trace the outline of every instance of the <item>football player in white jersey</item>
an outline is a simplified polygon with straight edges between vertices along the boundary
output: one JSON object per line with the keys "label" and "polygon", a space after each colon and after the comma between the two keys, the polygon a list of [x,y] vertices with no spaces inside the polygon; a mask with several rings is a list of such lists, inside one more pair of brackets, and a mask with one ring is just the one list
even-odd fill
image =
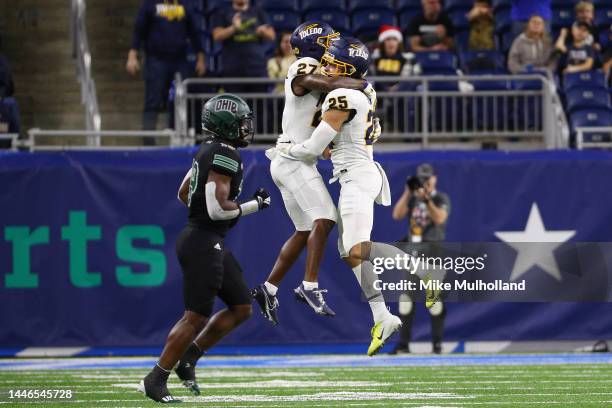
{"label": "football player in white jersey", "polygon": [[[266,154],[271,160],[271,174],[282,195],[286,210],[294,225],[296,231],[285,243],[266,282],[253,289],[252,294],[267,319],[274,324],[278,324],[278,300],[276,295],[280,282],[299,256],[307,246],[306,269],[303,282],[294,292],[297,298],[312,307],[316,313],[327,316],[335,316],[334,312],[325,302],[323,295],[325,290],[318,287],[318,272],[328,235],[336,222],[337,212],[326,186],[316,167],[317,157],[310,157],[304,160],[291,157],[272,148]],[[298,58],[290,67],[285,82],[285,103],[282,121],[283,133],[278,137],[277,146],[288,146],[308,140],[319,123],[325,94],[339,88],[350,89],[361,94],[375,94],[372,86],[362,79],[326,76],[319,74],[320,60],[327,47],[340,36],[326,23],[306,22],[294,29],[290,42]]]}
{"label": "football player in white jersey", "polygon": [[[377,353],[389,337],[399,329],[402,320],[388,311],[381,291],[376,289],[373,283],[378,277],[373,271],[373,260],[379,258],[394,257],[405,253],[393,246],[371,241],[370,236],[373,225],[373,206],[375,202],[386,206],[390,205],[390,190],[387,178],[381,166],[373,160],[372,135],[377,127],[374,115],[376,104],[376,94],[367,96],[362,92],[346,89],[337,89],[327,95],[323,104],[322,119],[310,138],[305,142],[280,147],[284,154],[304,160],[319,155],[331,142],[331,158],[333,165],[333,181],[338,180],[342,186],[338,205],[339,221],[339,251],[341,256],[352,268],[371,307],[374,323],[371,333],[372,341],[367,353],[371,356]],[[342,38],[332,43],[322,58],[322,73],[331,76],[362,78],[366,75],[369,62],[369,51],[358,39]]]}

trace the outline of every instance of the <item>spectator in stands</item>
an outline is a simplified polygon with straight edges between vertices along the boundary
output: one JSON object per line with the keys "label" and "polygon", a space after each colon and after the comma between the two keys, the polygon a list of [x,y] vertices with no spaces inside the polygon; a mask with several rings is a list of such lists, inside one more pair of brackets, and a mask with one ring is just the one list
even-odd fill
{"label": "spectator in stands", "polygon": [[548,71],[551,67],[550,62],[552,47],[550,38],[545,28],[544,20],[539,16],[532,16],[525,27],[525,31],[514,40],[510,49],[508,57],[508,70],[514,74],[544,70]]}
{"label": "spectator in stands", "polygon": [[[437,189],[437,177],[432,166],[426,162],[417,167],[416,175],[407,178],[404,192],[394,207],[392,216],[394,220],[401,221],[408,217],[408,234],[403,240],[404,242],[425,243],[445,242],[446,225],[451,208],[451,203],[448,195]],[[400,331],[400,340],[391,354],[398,354],[409,353],[409,343],[411,339],[411,330],[415,312],[414,303],[407,292],[400,296],[399,311],[402,324]],[[441,353],[444,322],[446,312],[446,308],[441,300],[428,310],[431,318],[432,332],[432,351],[437,354]],[[428,257],[439,256],[436,245],[418,245],[418,253]]]}
{"label": "spectator in stands", "polygon": [[592,70],[596,56],[596,52],[592,44],[588,44],[588,40],[590,36],[589,27],[588,23],[576,21],[572,26],[571,30],[573,41],[570,45],[566,45],[566,38],[562,33],[555,45],[555,49],[565,57],[561,67],[563,73],[567,73],[587,71]]}
{"label": "spectator in stands", "polygon": [[[275,37],[275,30],[268,22],[268,17],[262,9],[250,5],[249,0],[233,0],[231,5],[217,11],[212,18],[212,32],[213,40],[222,42],[222,76],[227,77],[267,77],[266,69],[267,63],[263,41],[273,41]],[[266,90],[266,85],[240,85],[224,85],[225,91],[237,93],[252,92],[261,92]]]}
{"label": "spectator in stands", "polygon": [[[384,25],[379,29],[378,46],[373,52],[371,56],[372,62],[370,70],[370,75],[385,76],[408,76],[413,74],[414,68],[413,54],[404,52],[403,47],[403,35],[398,27]],[[395,91],[398,87],[398,83],[378,82],[376,85],[376,91]]]}
{"label": "spectator in stands", "polygon": [[[14,98],[14,86],[12,77],[7,60],[0,52],[0,134],[5,133],[20,133],[20,121],[19,108],[17,102]],[[4,140],[0,140],[0,148],[10,148],[10,141]]]}
{"label": "spectator in stands", "polygon": [[512,32],[515,38],[525,31],[525,26],[532,16],[536,15],[543,19],[547,32],[551,32],[551,19],[552,15],[551,0],[512,0],[511,10],[512,28]]}
{"label": "spectator in stands", "polygon": [[608,40],[606,48],[602,51],[602,61],[603,69],[604,73],[608,76],[608,80],[612,83],[612,24],[608,31]]}
{"label": "spectator in stands", "polygon": [[[283,79],[287,77],[289,67],[297,60],[290,43],[292,32],[284,32],[280,34],[277,46],[275,50],[274,57],[269,59],[267,65],[268,75],[270,78]],[[284,94],[284,83],[281,82],[276,85],[275,92],[282,94]]]}
{"label": "spectator in stands", "polygon": [[[143,118],[143,130],[156,130],[157,124],[158,112],[163,110],[168,97],[169,88],[177,72],[184,78],[192,76],[195,68],[187,60],[188,38],[197,54],[197,60],[195,71],[200,77],[206,73],[205,57],[200,36],[197,30],[197,15],[186,0],[144,0],[142,4],[135,22],[132,46],[129,52],[126,68],[131,75],[135,75],[140,69],[138,58],[138,51],[143,47],[146,55],[144,71],[145,83],[145,104]],[[156,141],[152,138],[144,138],[145,145],[153,145]]]}
{"label": "spectator in stands", "polygon": [[475,0],[472,8],[467,16],[470,23],[470,30],[468,44],[468,50],[491,50],[495,48],[494,37],[494,22],[493,11],[489,0]]}
{"label": "spectator in stands", "polygon": [[[588,45],[592,45],[596,51],[600,51],[601,49],[599,42],[599,29],[594,23],[594,15],[595,9],[592,3],[585,1],[579,1],[575,7],[575,15],[576,17],[575,21],[587,24],[589,32],[584,42]],[[573,35],[571,27],[561,29],[559,38],[563,38],[564,43],[568,46],[572,44],[574,41]]]}
{"label": "spectator in stands", "polygon": [[407,30],[409,37],[410,46],[412,51],[447,51],[453,48],[454,25],[446,13],[442,11],[442,7],[439,0],[421,0],[422,6],[422,12],[416,15],[411,22]]}

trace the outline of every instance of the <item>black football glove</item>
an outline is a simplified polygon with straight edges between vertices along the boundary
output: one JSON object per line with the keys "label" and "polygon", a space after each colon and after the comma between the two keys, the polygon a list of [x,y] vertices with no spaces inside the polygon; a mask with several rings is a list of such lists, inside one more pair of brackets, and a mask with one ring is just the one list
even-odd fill
{"label": "black football glove", "polygon": [[265,190],[266,189],[260,188],[254,193],[253,198],[258,202],[259,210],[264,209],[269,207],[271,203],[271,199],[269,193]]}

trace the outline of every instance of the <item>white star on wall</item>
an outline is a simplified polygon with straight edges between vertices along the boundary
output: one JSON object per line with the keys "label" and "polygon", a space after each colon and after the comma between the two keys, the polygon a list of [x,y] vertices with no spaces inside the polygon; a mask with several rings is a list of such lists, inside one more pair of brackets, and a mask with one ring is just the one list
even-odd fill
{"label": "white star on wall", "polygon": [[[502,241],[506,243],[517,251],[517,257],[514,264],[510,278],[510,281],[515,281],[534,266],[538,266],[552,277],[559,281],[561,280],[561,276],[558,265],[553,253],[555,249],[575,235],[576,230],[547,231],[544,226],[537,204],[533,202],[528,219],[524,231],[515,231],[495,232],[494,235]],[[536,245],[529,245],[526,243],[539,243]]]}

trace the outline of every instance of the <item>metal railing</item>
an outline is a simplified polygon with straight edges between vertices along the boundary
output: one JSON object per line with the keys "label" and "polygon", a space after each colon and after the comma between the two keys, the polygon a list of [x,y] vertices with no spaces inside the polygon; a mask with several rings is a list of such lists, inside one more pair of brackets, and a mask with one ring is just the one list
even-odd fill
{"label": "metal railing", "polygon": [[580,150],[586,148],[603,148],[612,149],[612,127],[578,127],[575,129],[576,133],[576,148]]}
{"label": "metal railing", "polygon": [[[566,119],[559,98],[549,80],[539,75],[487,76],[434,76],[396,77],[369,77],[368,80],[377,84],[395,84],[391,91],[378,92],[377,114],[381,119],[384,140],[418,142],[425,148],[439,142],[500,141],[520,141],[540,143],[543,148],[567,148],[569,132]],[[260,85],[263,92],[238,94],[251,105],[255,119],[256,129],[256,140],[262,142],[273,142],[282,131],[281,124],[284,95],[266,91],[283,80],[260,78],[192,78],[176,81],[175,115],[178,144],[188,144],[201,135],[200,112],[202,101],[216,95],[216,90],[227,85]]]}
{"label": "metal railing", "polygon": [[[101,128],[101,118],[98,105],[96,86],[91,74],[91,66],[92,60],[86,28],[86,5],[85,0],[72,0],[71,17],[71,27],[73,43],[73,56],[76,62],[78,79],[81,85],[81,95],[82,103],[85,107],[86,125],[86,130],[99,131]],[[88,145],[95,146],[95,140],[92,139],[88,140]]]}

